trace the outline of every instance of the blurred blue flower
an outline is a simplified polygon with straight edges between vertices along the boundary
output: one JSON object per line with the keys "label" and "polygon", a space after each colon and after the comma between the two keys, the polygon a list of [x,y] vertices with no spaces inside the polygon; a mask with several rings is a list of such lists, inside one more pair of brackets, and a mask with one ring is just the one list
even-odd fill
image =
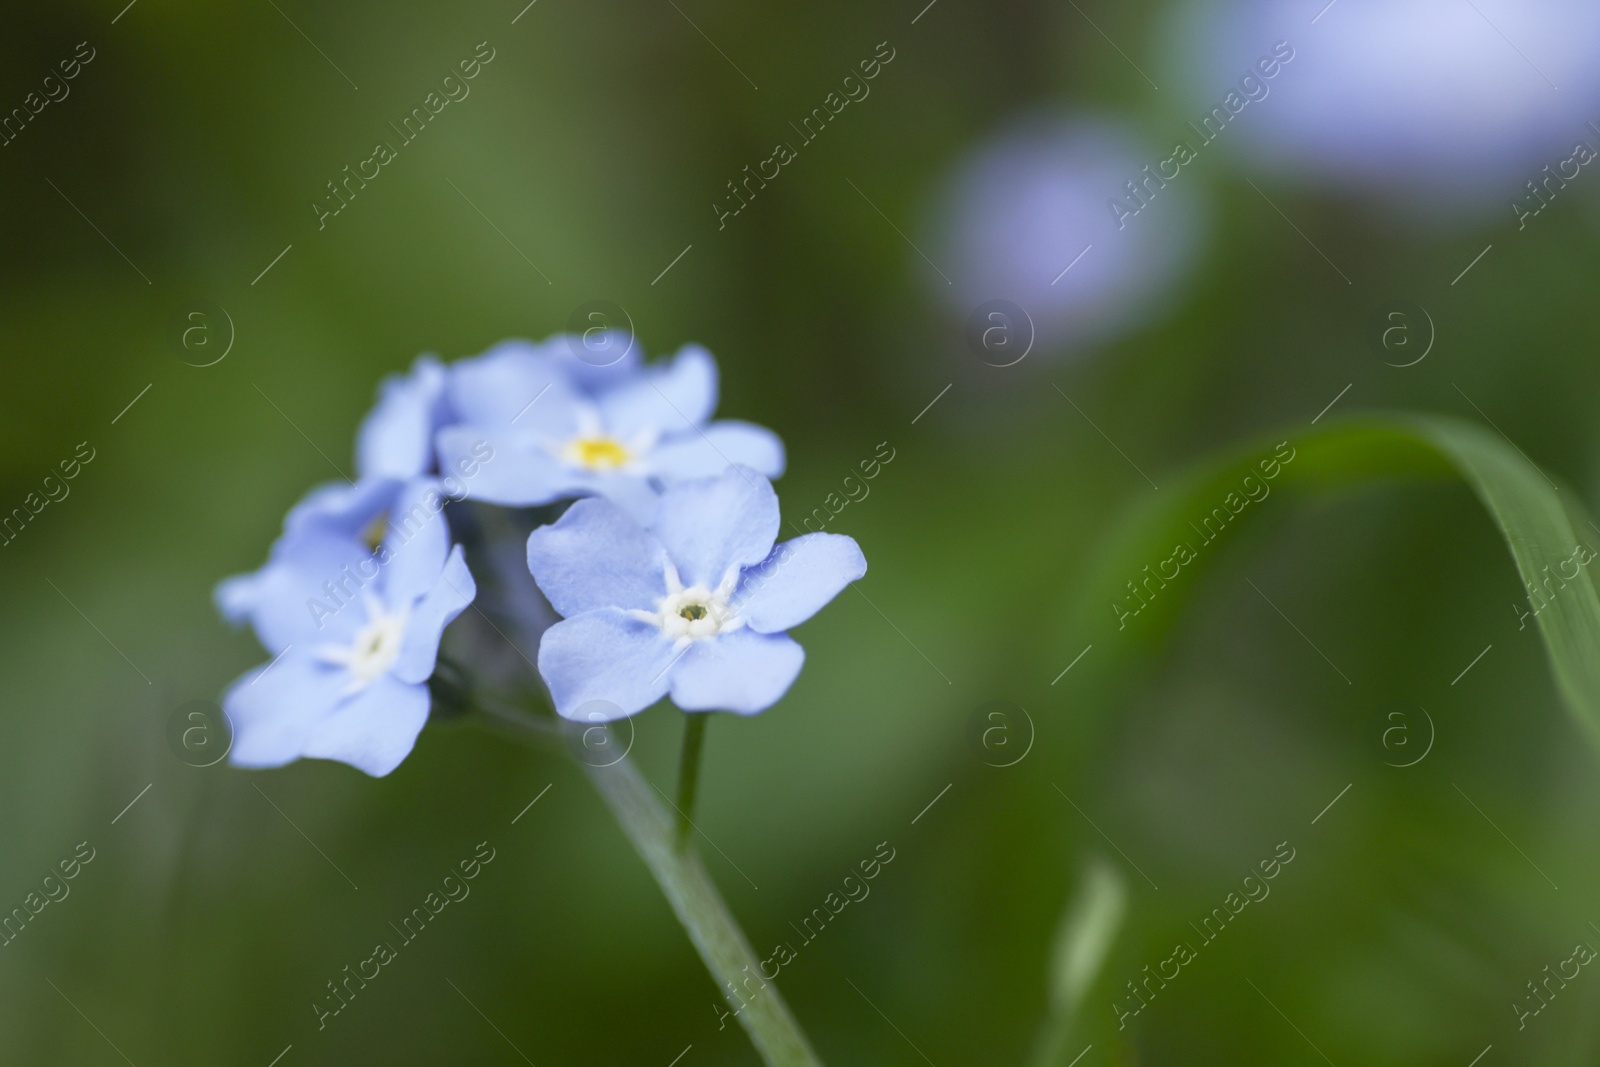
{"label": "blurred blue flower", "polygon": [[1171,306],[1173,290],[1195,258],[1205,218],[1198,179],[1181,178],[1152,198],[1148,212],[1135,221],[1120,220],[1111,203],[1128,196],[1128,183],[1144,180],[1143,169],[1167,155],[1155,141],[1143,147],[1131,126],[1105,117],[1034,115],[1021,119],[971,151],[948,179],[935,216],[934,259],[949,271],[950,283],[930,275],[930,281],[963,319],[988,300],[1003,299],[1021,306],[1032,320],[1044,350],[1115,335],[1135,324],[1149,324]]}
{"label": "blurred blue flower", "polygon": [[476,589],[459,545],[452,548],[442,510],[447,497],[432,478],[372,481],[343,496],[362,505],[341,508],[337,514],[347,524],[381,524],[387,531],[374,552],[358,537],[316,521],[292,526],[274,547],[270,564],[253,574],[230,579],[218,586],[217,602],[231,619],[249,618],[274,660],[237,680],[223,702],[235,733],[230,759],[239,766],[277,766],[301,757],[338,759],[376,776],[387,774],[409,753],[430,709],[427,679],[432,675],[442,631],[473,599]]}
{"label": "blurred blue flower", "polygon": [[1518,195],[1544,164],[1566,158],[1600,98],[1600,6],[1589,0],[1342,0],[1330,6],[1304,0],[1178,0],[1166,24],[1168,67],[1182,71],[1193,121],[1218,102],[1275,42],[1285,40],[1298,52],[1293,65],[1271,85],[1270,98],[1252,105],[1228,133],[1252,163],[1326,187],[1372,193],[1426,216],[1470,206],[1504,210],[1504,201],[1488,194]]}
{"label": "blurred blue flower", "polygon": [[[336,577],[351,566],[353,560],[365,560],[375,552],[386,551],[383,534],[398,500],[410,488],[413,498],[420,487],[435,487],[433,479],[405,481],[389,478],[374,478],[355,483],[329,482],[314,488],[291,508],[284,521],[284,529],[269,551],[268,561],[256,571],[229,577],[217,585],[213,597],[221,615],[234,626],[250,622],[265,646],[274,651],[281,647],[270,626],[264,629],[259,616],[280,601],[283,588],[296,586],[307,563],[316,562],[320,574]],[[445,519],[439,517],[429,534],[448,540]],[[420,521],[420,512],[411,522]]]}
{"label": "blurred blue flower", "polygon": [[562,620],[544,633],[537,662],[561,716],[593,722],[641,711],[670,692],[674,704],[687,711],[760,712],[780,699],[800,672],[805,652],[784,632],[810,617],[867,569],[855,540],[837,534],[807,534],[774,548],[780,508],[770,483],[754,471],[734,466],[716,477],[685,482],[664,491],[649,525],[641,525],[609,500],[579,500],[555,524],[537,529],[528,540],[528,568]]}
{"label": "blurred blue flower", "polygon": [[394,502],[406,480],[435,471],[433,436],[446,417],[445,384],[447,371],[435,358],[425,355],[416,359],[410,374],[388,376],[380,386],[378,401],[362,422],[357,435],[357,482],[332,482],[315,487],[290,509],[284,523],[284,532],[270,550],[268,562],[256,572],[232,577],[219,584],[214,596],[222,616],[235,625],[252,620],[261,604],[272,599],[284,582],[294,582],[292,561],[322,552],[341,562],[363,537],[374,550],[382,534],[381,517]]}
{"label": "blurred blue flower", "polygon": [[605,496],[642,521],[651,514],[658,488],[719,473],[739,463],[772,478],[783,472],[783,447],[774,433],[759,426],[731,420],[708,422],[717,401],[717,370],[712,356],[699,346],[684,346],[670,362],[647,367],[630,342],[621,357],[601,367],[578,357],[576,339],[559,335],[541,344],[511,340],[451,367],[446,398],[458,422],[439,431],[436,442],[443,470],[451,470],[485,440],[494,449],[495,461],[470,482],[468,495],[490,503],[514,506],[541,505],[571,496]]}
{"label": "blurred blue flower", "polygon": [[328,483],[315,487],[291,508],[284,521],[284,531],[271,547],[267,562],[256,571],[229,577],[218,584],[214,592],[215,605],[226,620],[235,625],[251,623],[268,649],[276,652],[281,646],[257,620],[259,612],[280,600],[284,589],[296,585],[299,569],[311,561],[320,561],[318,570],[335,576],[343,566],[375,549],[382,534],[383,518],[405,485],[395,479],[374,479],[356,483]]}

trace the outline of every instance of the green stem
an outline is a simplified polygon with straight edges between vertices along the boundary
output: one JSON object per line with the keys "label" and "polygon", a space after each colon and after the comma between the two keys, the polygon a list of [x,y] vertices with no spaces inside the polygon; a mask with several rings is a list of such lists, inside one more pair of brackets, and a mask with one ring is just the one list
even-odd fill
{"label": "green stem", "polygon": [[691,814],[694,808],[706,725],[709,719],[709,713],[685,713],[685,729],[679,767],[676,836],[676,844],[680,852],[687,846],[692,825]]}
{"label": "green stem", "polygon": [[[653,793],[653,788],[625,758],[608,767],[586,767],[589,777],[650,870],[711,974],[724,986],[723,994],[731,1006],[736,1004],[733,991],[750,975],[760,973],[760,962],[694,851],[676,846],[672,819]],[[822,1067],[774,984],[767,982],[735,1015],[768,1067]]]}
{"label": "green stem", "polygon": [[[774,984],[769,981],[747,1003],[729,992],[734,989],[747,990],[746,977],[760,973],[761,963],[694,851],[679,842],[675,824],[649,784],[626,757],[611,766],[584,766],[595,787],[650,870],[711,974],[723,987],[723,995],[768,1067],[822,1067]],[[577,751],[572,729],[559,721],[532,715],[480,697],[475,706],[499,731],[541,748]],[[704,727],[704,715],[691,715],[685,746],[685,762],[697,770]],[[694,788],[691,780],[686,798],[683,794],[684,781],[680,778],[680,798],[692,804]]]}

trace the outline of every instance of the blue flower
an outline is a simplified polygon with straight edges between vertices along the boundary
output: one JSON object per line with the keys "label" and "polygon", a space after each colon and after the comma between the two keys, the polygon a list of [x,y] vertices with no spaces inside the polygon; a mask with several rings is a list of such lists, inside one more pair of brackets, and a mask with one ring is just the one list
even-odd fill
{"label": "blue flower", "polygon": [[1408,222],[1505,211],[1511,196],[1537,210],[1542,203],[1524,183],[1542,184],[1545,164],[1555,173],[1574,152],[1574,140],[1593,141],[1584,127],[1600,94],[1600,7],[1589,0],[1529,0],[1500,4],[1413,0],[1335,6],[1311,28],[1300,0],[1184,0],[1163,6],[1158,36],[1184,115],[1196,130],[1181,135],[1197,148],[1226,129],[1227,159],[1255,180],[1272,171],[1337,195],[1364,194],[1403,210]]}
{"label": "blue flower", "polygon": [[644,527],[607,499],[580,499],[555,524],[535,530],[528,542],[528,568],[562,620],[543,634],[537,663],[561,716],[582,721],[598,721],[639,712],[668,693],[682,710],[757,713],[780,699],[800,672],[805,652],[784,632],[810,617],[867,569],[864,558],[853,538],[829,533],[807,534],[773,548],[779,525],[779,505],[770,483],[754,471],[734,466],[716,477],[687,481],[664,491],[652,520]]}
{"label": "blue flower", "polygon": [[376,524],[387,531],[374,553],[360,538],[321,523],[294,525],[279,541],[267,566],[254,574],[228,580],[218,588],[218,604],[243,610],[274,659],[237,680],[223,700],[234,731],[231,762],[246,767],[277,766],[301,757],[338,759],[377,777],[389,773],[409,753],[429,714],[428,678],[432,675],[443,628],[469,604],[477,592],[459,546],[451,547],[442,509],[447,498],[435,481],[421,477],[407,482],[375,481],[359,488],[362,507],[342,509],[340,516],[347,524]]}
{"label": "blue flower", "polygon": [[[405,481],[436,471],[433,435],[449,416],[445,393],[447,370],[433,356],[419,356],[409,374],[386,377],[380,388],[378,402],[364,419],[357,433],[357,482],[330,482],[314,488],[291,509],[284,521],[284,533],[273,546],[267,564],[254,573],[232,577],[219,585],[214,598],[223,616],[235,625],[252,620],[263,601],[283,582],[294,580],[284,570],[285,561],[304,557],[307,552],[326,552],[329,542],[367,540],[374,549],[381,534],[381,524],[374,530],[372,524],[389,508]],[[444,482],[452,497],[463,496],[465,491],[451,471]]]}
{"label": "blue flower", "polygon": [[230,577],[219,583],[213,595],[219,611],[233,625],[253,624],[264,645],[274,652],[281,647],[256,620],[262,611],[280,600],[284,589],[294,587],[301,568],[337,575],[339,568],[364,555],[358,546],[368,540],[368,551],[374,549],[383,529],[380,520],[405,484],[394,479],[375,479],[357,484],[329,483],[316,487],[291,508],[284,521],[284,531],[270,549],[268,561],[256,571]]}
{"label": "blue flower", "polygon": [[737,421],[708,422],[717,400],[717,370],[712,356],[699,346],[684,346],[669,363],[644,366],[634,345],[608,341],[602,351],[623,350],[603,367],[587,361],[590,352],[577,337],[557,336],[539,345],[513,340],[452,366],[445,394],[456,423],[437,433],[437,448],[442,469],[449,471],[469,456],[474,446],[487,442],[497,458],[469,483],[468,494],[485,502],[514,506],[540,505],[575,496],[605,496],[643,522],[653,511],[657,489],[683,481],[716,475],[739,463],[771,478],[780,475],[785,464],[781,442],[769,429]]}
{"label": "blue flower", "polygon": [[[950,265],[954,285],[933,273],[928,282],[963,317],[999,293],[1023,307],[1032,324],[988,332],[1005,318],[982,317],[985,360],[1002,365],[1025,355],[1032,332],[1037,329],[1040,355],[1079,357],[1091,351],[1089,344],[1148,327],[1176,306],[1172,295],[1194,265],[1207,221],[1199,180],[1182,176],[1150,202],[1149,214],[1124,192],[1124,182],[1141,179],[1140,168],[1152,160],[1135,125],[1104,116],[1043,112],[1024,115],[976,145],[955,167],[935,216],[934,257]],[[1129,204],[1116,211],[1119,195]]]}
{"label": "blue flower", "polygon": [[354,541],[366,541],[368,550],[376,550],[383,535],[383,518],[411,480],[433,477],[449,499],[465,498],[468,483],[493,456],[493,448],[480,438],[468,444],[468,453],[440,475],[435,458],[433,435],[452,418],[445,391],[450,371],[431,356],[421,356],[408,374],[391,376],[383,382],[377,404],[364,419],[357,436],[358,482],[328,482],[309,491],[286,515],[283,534],[273,546],[267,563],[258,571],[231,578],[218,585],[215,597],[220,612],[234,625],[253,620],[259,608],[284,581],[294,581],[284,570],[285,562],[330,550],[341,562]]}
{"label": "blue flower", "polygon": [[[280,601],[283,588],[297,588],[301,570],[310,569],[337,579],[340,571],[380,550],[389,516],[401,495],[407,492],[408,482],[379,477],[355,483],[326,483],[313,489],[291,508],[284,521],[284,531],[270,548],[268,561],[258,570],[224,579],[216,588],[214,598],[221,615],[236,626],[250,621],[269,650],[281,648],[270,627],[264,630],[258,617]],[[423,490],[436,484],[430,479],[421,479]],[[412,526],[420,519],[420,512],[410,520]]]}

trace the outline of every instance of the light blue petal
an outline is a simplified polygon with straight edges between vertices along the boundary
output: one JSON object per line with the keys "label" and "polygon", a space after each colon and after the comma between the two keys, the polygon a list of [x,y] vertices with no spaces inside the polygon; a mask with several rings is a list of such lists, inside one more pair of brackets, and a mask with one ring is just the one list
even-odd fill
{"label": "light blue petal", "polygon": [[213,601],[218,611],[229,624],[239,626],[249,621],[263,594],[263,570],[228,577],[218,583],[213,592]]}
{"label": "light blue petal", "polygon": [[868,564],[856,542],[848,536],[826,533],[811,533],[779,545],[761,566],[746,571],[732,603],[737,613],[746,619],[748,627],[760,633],[778,633],[797,625],[811,617],[853,581],[863,578]]}
{"label": "light blue petal", "polygon": [[305,745],[304,756],[339,760],[376,777],[386,776],[410,753],[427,719],[430,705],[430,693],[425,685],[408,684],[386,674],[358,692],[345,698],[313,725]]}
{"label": "light blue petal", "polygon": [[671,700],[685,711],[729,711],[745,715],[757,713],[777,702],[794,682],[806,656],[802,647],[785,635],[765,635],[743,629],[694,643],[671,671]]}
{"label": "light blue petal", "polygon": [[685,482],[667,489],[661,498],[652,529],[664,544],[685,585],[702,584],[714,589],[731,567],[750,567],[762,561],[771,552],[779,527],[779,504],[770,483],[758,473],[734,465],[717,477]]}
{"label": "light blue petal", "polygon": [[452,412],[460,424],[502,437],[515,434],[532,435],[542,433],[564,440],[574,432],[573,404],[581,398],[565,372],[562,361],[528,341],[506,341],[477,357],[459,361],[452,366],[447,391]]}
{"label": "light blue petal", "polygon": [[[391,671],[354,695],[344,693],[351,677],[345,669],[325,663],[318,655],[318,644],[344,644],[351,635],[327,635],[289,647],[279,659],[240,678],[224,696],[224,707],[235,735],[229,757],[235,765],[253,767],[279,766],[305,756],[341,760],[374,775],[387,774],[409,752],[427,716],[429,701],[426,686],[404,682]],[[436,597],[425,598],[408,627],[407,642],[397,666],[419,671],[422,658],[428,659],[427,678],[442,626],[461,609],[450,602],[448,587]],[[445,572],[469,590],[471,581],[457,547],[450,563],[461,565],[458,573]],[[367,620],[359,603],[340,613],[354,628]]]}
{"label": "light blue petal", "polygon": [[651,471],[668,484],[688,479],[714,476],[721,473],[731,464],[743,465],[769,478],[781,476],[785,466],[784,447],[777,435],[764,427],[733,420],[722,420],[705,427],[702,431],[675,435],[657,446],[646,458]]}
{"label": "light blue petal", "polygon": [[603,608],[654,610],[656,601],[667,593],[664,574],[665,549],[657,538],[609,500],[591,498],[577,501],[553,524],[534,529],[527,542],[527,567],[558,614],[568,617]]}
{"label": "light blue petal", "polygon": [[460,469],[460,463],[476,460],[488,449],[492,457],[478,462],[475,475],[461,479],[468,497],[503,506],[531,506],[549,503],[564,496],[575,495],[573,472],[540,446],[472,426],[458,426],[441,431],[437,439],[440,464],[447,469]]}
{"label": "light blue petal", "polygon": [[381,385],[379,402],[363,421],[357,436],[357,469],[363,477],[411,478],[426,472],[433,466],[433,432],[443,417],[446,374],[444,367],[432,356],[417,358],[409,375],[396,375],[386,378]]}
{"label": "light blue petal", "polygon": [[450,549],[450,531],[443,510],[446,500],[439,483],[430,478],[419,478],[407,483],[388,514],[388,526],[377,558],[381,566],[383,599],[392,609],[404,606],[422,597],[435,585]]}
{"label": "light blue petal", "polygon": [[224,696],[223,705],[234,734],[229,756],[231,764],[246,767],[275,767],[304,756],[306,743],[316,723],[332,710],[346,681],[345,672],[320,664],[309,648],[289,652],[276,662],[251,671],[236,681]]}
{"label": "light blue petal", "polygon": [[579,715],[591,701],[603,701],[617,706],[627,716],[646,709],[667,693],[670,684],[668,674],[678,653],[656,626],[634,620],[618,609],[601,609],[566,619],[547,630],[540,641],[538,668],[550,691],[558,713],[575,721],[592,721],[587,714]]}
{"label": "light blue petal", "polygon": [[642,348],[628,331],[616,329],[600,329],[592,326],[581,333],[553,335],[542,344],[541,350],[560,363],[569,380],[586,394],[594,395],[615,387],[634,378],[643,360]]}
{"label": "light blue petal", "polygon": [[527,451],[537,451],[537,442],[534,436],[513,433],[499,434],[474,426],[452,426],[441,430],[435,436],[434,445],[439,461],[439,481],[447,493],[457,499],[471,495],[472,486],[483,470],[505,448]]}
{"label": "light blue petal", "polygon": [[[348,486],[326,486],[320,512],[303,511],[274,545],[268,564],[253,574],[236,576],[218,586],[215,596],[220,611],[232,621],[250,620],[268,651],[277,652],[298,640],[313,638],[322,643],[347,639],[367,613],[359,606],[364,588],[380,588],[393,607],[415,600],[427,593],[444,564],[449,545],[448,523],[438,510],[444,499],[435,480],[423,478],[405,484],[385,480],[360,483],[353,493]],[[382,547],[375,557],[355,535],[380,516],[389,523]],[[382,575],[382,587],[372,586]]]}
{"label": "light blue petal", "polygon": [[668,434],[689,430],[702,425],[715,409],[718,388],[716,363],[710,354],[700,346],[686,345],[664,366],[649,367],[597,396],[606,430],[623,439],[650,430]]}
{"label": "light blue petal", "polygon": [[361,478],[357,483],[331,482],[316,487],[292,507],[285,519],[285,539],[302,534],[324,535],[331,534],[352,538],[358,538],[377,516],[389,507],[402,485],[402,481],[391,478]]}
{"label": "light blue petal", "polygon": [[443,629],[471,603],[476,594],[475,582],[465,562],[462,546],[458,545],[451,550],[442,570],[436,570],[434,581],[413,608],[407,626],[400,655],[390,672],[405,683],[423,683],[433,674]]}
{"label": "light blue petal", "polygon": [[264,647],[274,654],[293,644],[310,641],[329,642],[348,640],[366,616],[359,604],[360,590],[378,575],[363,544],[347,538],[322,534],[286,535],[274,549],[273,558],[256,573],[227,579],[216,591],[217,602],[227,617],[248,617]]}
{"label": "light blue petal", "polygon": [[592,475],[574,479],[574,484],[580,486],[582,494],[591,494],[604,497],[640,525],[647,525],[655,518],[660,495],[646,478],[630,474],[612,473],[601,475]]}

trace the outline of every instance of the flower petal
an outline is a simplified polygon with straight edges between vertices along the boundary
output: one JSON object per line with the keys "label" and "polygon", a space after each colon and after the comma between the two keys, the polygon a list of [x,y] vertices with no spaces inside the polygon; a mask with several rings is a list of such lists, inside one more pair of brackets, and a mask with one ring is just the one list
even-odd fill
{"label": "flower petal", "polygon": [[690,481],[671,487],[662,495],[652,529],[665,546],[685,585],[702,584],[714,589],[731,567],[750,567],[764,560],[772,548],[779,528],[779,504],[770,482],[754,471],[733,465],[717,477]]}
{"label": "flower petal", "polygon": [[764,427],[735,420],[722,420],[705,427],[702,431],[676,435],[658,445],[647,457],[651,470],[669,484],[687,479],[719,475],[731,464],[743,465],[769,478],[779,477],[786,466],[783,444],[776,434]]}
{"label": "flower petal", "polygon": [[553,625],[541,638],[538,659],[539,670],[551,692],[558,713],[575,721],[597,721],[584,706],[595,700],[615,704],[623,716],[639,712],[658,701],[669,690],[668,672],[680,652],[656,627],[633,619],[619,609],[607,608],[578,615]]}
{"label": "flower petal", "polygon": [[306,757],[332,759],[347,763],[375,777],[387,776],[410,752],[427,719],[430,705],[430,695],[426,685],[405,683],[391,675],[385,675],[340,702],[311,728],[304,750]]}
{"label": "flower petal", "polygon": [[687,711],[727,711],[752,715],[771,706],[784,695],[799,673],[806,656],[802,647],[784,634],[766,635],[743,629],[694,643],[671,672],[671,693],[674,704]]}
{"label": "flower petal", "polygon": [[[531,506],[549,503],[565,495],[575,495],[572,476],[568,468],[540,446],[517,436],[473,426],[458,426],[442,430],[437,437],[437,446],[442,470],[476,470],[472,476],[460,478],[468,497],[503,506]],[[486,451],[490,458],[482,459]]]}
{"label": "flower petal", "polygon": [[733,602],[735,609],[757,633],[779,633],[799,624],[820,610],[850,583],[864,576],[868,565],[857,543],[848,536],[826,533],[810,533],[781,544],[759,567],[746,570]]}
{"label": "flower petal", "polygon": [[578,479],[584,484],[583,493],[601,496],[615,505],[638,524],[647,525],[655,516],[659,499],[659,495],[648,479],[635,475],[619,473],[609,473],[602,475],[592,475]]}
{"label": "flower petal", "polygon": [[389,376],[381,383],[379,402],[363,421],[357,436],[357,468],[363,477],[412,478],[427,471],[433,463],[432,433],[442,416],[446,371],[432,355],[416,359],[410,374]]}
{"label": "flower petal", "polygon": [[659,540],[609,500],[589,498],[574,503],[556,523],[535,529],[527,542],[527,566],[556,612],[567,618],[602,608],[651,610],[666,591],[663,562],[667,553]]}
{"label": "flower petal", "polygon": [[240,626],[249,620],[264,593],[264,569],[230,576],[218,583],[213,592],[213,601],[220,614],[231,625]]}
{"label": "flower petal", "polygon": [[574,385],[587,394],[596,394],[634,378],[643,359],[642,348],[630,330],[603,327],[604,312],[590,312],[589,327],[582,332],[553,335],[543,343],[543,350],[560,363],[565,373]]}
{"label": "flower petal", "polygon": [[476,428],[482,434],[543,433],[563,440],[574,431],[573,405],[580,399],[560,361],[541,346],[519,340],[500,343],[479,356],[457,362],[452,366],[448,388],[449,403],[460,424]]}
{"label": "flower petal", "polygon": [[402,484],[401,480],[385,477],[364,477],[356,483],[332,482],[315,487],[291,508],[284,521],[285,539],[302,534],[332,534],[353,538],[359,537],[370,523],[390,505]]}
{"label": "flower petal", "polygon": [[254,670],[239,678],[226,692],[222,703],[233,732],[229,762],[242,767],[277,767],[302,757],[311,730],[337,703],[347,675],[318,662],[309,648],[291,651],[276,662]]}
{"label": "flower petal", "polygon": [[610,433],[625,439],[644,430],[667,434],[691,429],[703,424],[715,409],[718,389],[717,370],[714,358],[699,345],[685,345],[673,358],[670,364],[646,367],[615,387],[598,394],[596,398],[605,426]]}
{"label": "flower petal", "polygon": [[450,531],[444,513],[445,498],[439,483],[431,478],[417,478],[407,483],[390,510],[382,548],[378,556],[382,569],[382,588],[385,601],[391,608],[398,608],[421,598],[435,585],[450,549]]}
{"label": "flower petal", "polygon": [[403,682],[416,684],[424,682],[433,674],[443,629],[471,603],[476,594],[476,585],[464,559],[463,547],[455,545],[442,569],[436,572],[434,581],[411,611],[400,655],[391,670],[394,676]]}
{"label": "flower petal", "polygon": [[[370,571],[370,557],[361,543],[341,536],[305,533],[285,535],[274,548],[271,560],[256,573],[229,578],[219,585],[214,596],[225,617],[236,620],[248,618],[265,648],[275,654],[295,643],[340,641],[348,638],[365,618],[360,607],[346,610],[344,606],[359,600],[359,589],[363,584],[363,565]],[[331,584],[338,595],[330,595],[326,587]]]}

